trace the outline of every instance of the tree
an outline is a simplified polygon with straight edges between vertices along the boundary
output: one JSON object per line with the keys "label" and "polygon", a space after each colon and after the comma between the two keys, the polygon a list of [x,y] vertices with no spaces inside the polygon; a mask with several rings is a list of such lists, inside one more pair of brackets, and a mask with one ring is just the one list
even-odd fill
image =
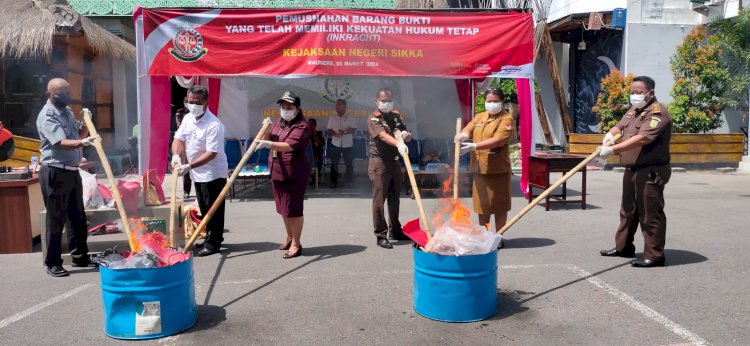
{"label": "tree", "polygon": [[670,94],[674,100],[668,107],[673,123],[673,131],[679,133],[707,133],[722,125],[721,113],[725,106],[722,97],[727,89],[730,73],[720,60],[721,51],[716,37],[707,38],[706,26],[698,26],[689,33],[670,60],[675,81]]}
{"label": "tree", "polygon": [[604,77],[601,82],[601,91],[598,96],[596,104],[592,109],[601,119],[600,133],[606,133],[620,121],[630,107],[629,101],[630,85],[634,77],[632,73],[623,77],[619,70],[613,70],[610,74]]}
{"label": "tree", "polygon": [[745,117],[745,127],[748,124],[747,119],[749,113],[750,95],[750,9],[740,7],[740,11],[736,17],[729,19],[714,21],[708,25],[721,50],[721,58],[727,66],[730,72],[727,89],[722,98],[728,107],[739,107]]}

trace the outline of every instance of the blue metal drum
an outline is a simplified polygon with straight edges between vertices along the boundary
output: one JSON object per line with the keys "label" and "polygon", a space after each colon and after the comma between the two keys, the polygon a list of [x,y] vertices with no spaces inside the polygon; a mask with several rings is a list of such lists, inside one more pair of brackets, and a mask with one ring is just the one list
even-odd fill
{"label": "blue metal drum", "polygon": [[197,315],[193,269],[193,260],[191,259],[169,266],[153,268],[120,269],[116,270],[105,267],[100,268],[101,285],[104,310],[104,331],[108,336],[118,339],[149,339],[169,336],[191,328],[197,320]]}
{"label": "blue metal drum", "polygon": [[479,255],[455,256],[446,256],[422,251],[414,247],[414,308],[416,312],[425,317],[435,320],[447,322],[471,322],[483,320],[494,316],[497,312],[497,251]]}

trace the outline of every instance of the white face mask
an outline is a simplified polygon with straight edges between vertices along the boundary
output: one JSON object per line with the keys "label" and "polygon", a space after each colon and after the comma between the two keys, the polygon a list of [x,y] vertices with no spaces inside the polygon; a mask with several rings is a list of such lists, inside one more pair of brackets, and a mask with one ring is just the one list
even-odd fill
{"label": "white face mask", "polygon": [[638,105],[644,102],[645,100],[645,95],[641,94],[640,95],[636,94],[632,94],[631,96],[630,94],[630,102],[632,106]]}
{"label": "white face mask", "polygon": [[191,104],[187,103],[185,106],[193,116],[197,117],[202,115],[204,112],[204,105],[195,104]]}
{"label": "white face mask", "polygon": [[184,104],[184,108],[189,110],[188,104],[189,105],[185,100]]}
{"label": "white face mask", "polygon": [[296,110],[286,110],[282,108],[280,110],[280,114],[282,118],[286,121],[290,121],[294,118],[296,114]]}
{"label": "white face mask", "polygon": [[393,108],[393,102],[379,102],[378,107],[379,110],[383,113],[389,113]]}
{"label": "white face mask", "polygon": [[485,108],[487,112],[494,115],[502,111],[503,109],[503,103],[501,102],[486,102],[485,104]]}

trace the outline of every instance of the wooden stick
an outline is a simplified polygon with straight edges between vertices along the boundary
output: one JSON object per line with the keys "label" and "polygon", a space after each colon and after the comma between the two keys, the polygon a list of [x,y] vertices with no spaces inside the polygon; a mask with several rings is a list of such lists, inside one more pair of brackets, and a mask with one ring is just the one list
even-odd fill
{"label": "wooden stick", "polygon": [[194,244],[201,232],[206,226],[209,221],[219,207],[242,169],[250,157],[257,147],[257,142],[263,138],[267,130],[271,124],[270,118],[266,118],[263,122],[262,126],[252,143],[248,151],[243,156],[217,198],[212,205],[208,212],[203,216],[202,220],[186,244],[183,253],[188,253]]}
{"label": "wooden stick", "polygon": [[[453,197],[456,201],[459,197],[458,191],[459,183],[458,178],[459,180],[459,170],[460,152],[461,142],[457,141],[454,146],[454,161],[453,184]],[[462,119],[457,117],[456,126],[456,134],[457,136],[461,133],[462,129]]]}
{"label": "wooden stick", "polygon": [[[423,206],[422,201],[418,187],[411,164],[408,154],[406,155],[402,155],[410,182],[418,207],[422,220],[424,224],[424,230],[427,236],[428,242],[431,238],[431,234],[427,217]],[[401,136],[401,131],[397,130],[395,134],[397,140],[399,144],[404,144],[404,140]]]}
{"label": "wooden stick", "polygon": [[177,188],[177,184],[179,175],[177,170],[173,168],[172,179],[172,183],[173,187],[171,193],[170,217],[169,230],[169,245],[171,248],[175,248],[175,220]]}
{"label": "wooden stick", "polygon": [[126,234],[128,239],[131,252],[136,252],[138,248],[135,236],[132,232],[124,207],[121,196],[118,189],[107,157],[101,143],[101,140],[93,123],[91,113],[89,109],[83,107],[83,119],[88,129],[90,134],[94,139],[93,143],[101,162],[103,168],[110,184],[117,208]]}
{"label": "wooden stick", "polygon": [[[517,214],[500,229],[498,232],[501,236],[514,224],[539,203],[543,200],[558,187],[568,180],[576,173],[587,165],[591,161],[598,157],[600,149],[596,150],[571,170],[542,193]],[[606,143],[605,146],[610,146],[622,136],[619,134],[614,136],[614,140]]]}

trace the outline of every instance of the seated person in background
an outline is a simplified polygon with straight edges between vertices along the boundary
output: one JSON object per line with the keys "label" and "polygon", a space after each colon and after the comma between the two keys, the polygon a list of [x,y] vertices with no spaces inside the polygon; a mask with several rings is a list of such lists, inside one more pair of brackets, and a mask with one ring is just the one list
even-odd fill
{"label": "seated person in background", "polygon": [[434,147],[426,147],[422,152],[422,156],[421,160],[423,164],[434,163],[440,163],[441,161],[441,156],[442,154],[440,150]]}
{"label": "seated person in background", "polygon": [[[322,131],[317,130],[317,121],[314,119],[308,119],[308,125],[311,137],[310,138],[311,143],[312,147],[314,164],[317,169],[318,173],[322,172],[323,158],[323,154],[326,143],[324,136]],[[312,180],[310,184],[314,184],[314,180]]]}

